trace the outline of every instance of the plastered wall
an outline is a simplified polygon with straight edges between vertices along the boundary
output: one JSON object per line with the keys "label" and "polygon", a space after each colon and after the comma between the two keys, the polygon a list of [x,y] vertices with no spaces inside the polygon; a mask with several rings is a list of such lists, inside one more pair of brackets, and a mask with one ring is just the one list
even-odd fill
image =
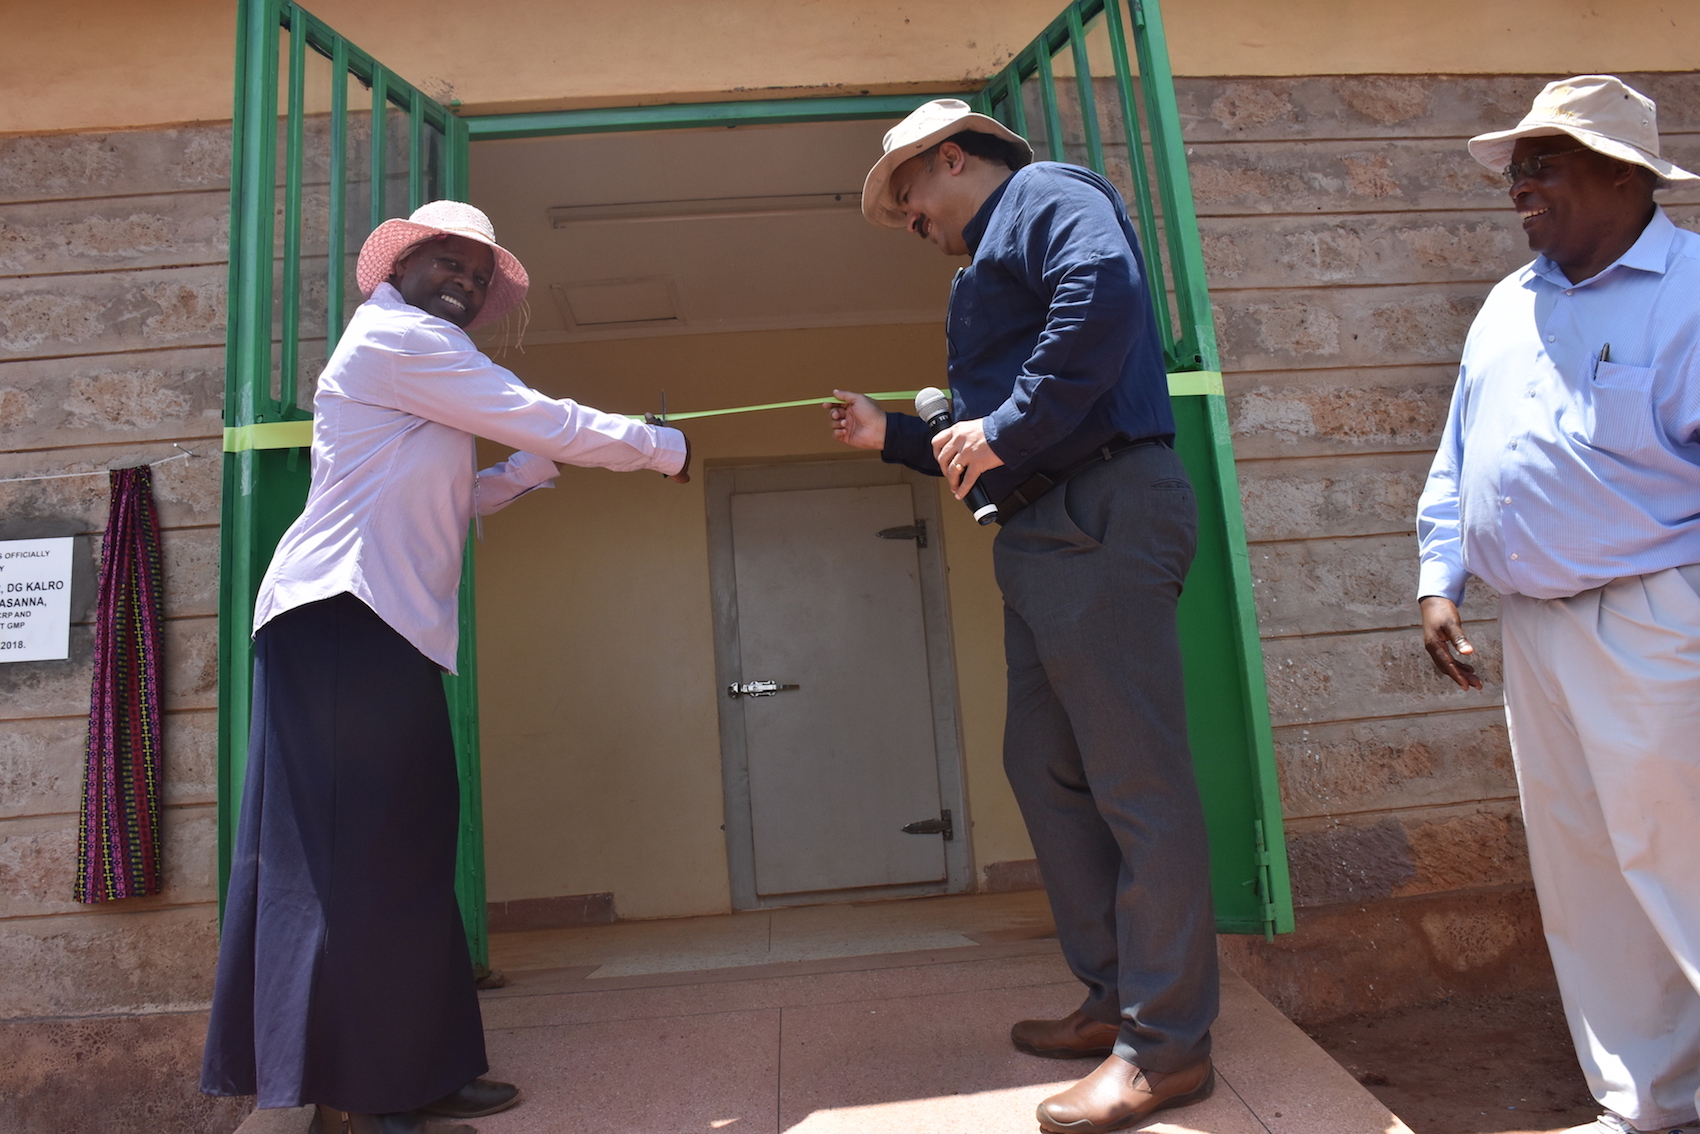
{"label": "plastered wall", "polygon": [[[949,4],[896,0],[747,0],[709,5],[677,0],[638,5],[507,0],[498,9],[436,0],[322,0],[307,7],[432,95],[478,113],[720,98],[972,88],[1033,38],[1062,6],[1055,0],[981,0]],[[1679,0],[1553,0],[1536,11],[1508,0],[1449,0],[1401,5],[1319,0],[1171,0],[1163,7],[1175,73],[1182,75],[1569,73],[1598,70],[1684,71],[1700,67],[1700,9]],[[9,4],[0,58],[11,96],[0,104],[0,132],[109,128],[230,117],[235,0],[180,0],[144,8],[124,0],[88,0],[74,5]]]}

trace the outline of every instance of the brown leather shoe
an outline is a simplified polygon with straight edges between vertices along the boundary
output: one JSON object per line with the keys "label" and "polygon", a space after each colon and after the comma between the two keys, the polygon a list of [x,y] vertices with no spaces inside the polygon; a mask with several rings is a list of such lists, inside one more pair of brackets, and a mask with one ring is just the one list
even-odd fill
{"label": "brown leather shoe", "polygon": [[1038,1019],[1020,1021],[1011,1027],[1010,1040],[1016,1048],[1027,1053],[1049,1058],[1067,1059],[1104,1056],[1111,1054],[1119,1034],[1119,1025],[1103,1023],[1086,1016],[1078,1009],[1059,1020]]}
{"label": "brown leather shoe", "polygon": [[1208,1057],[1187,1068],[1167,1073],[1144,1070],[1112,1054],[1092,1073],[1068,1089],[1041,1102],[1036,1110],[1040,1128],[1053,1134],[1100,1134],[1136,1125],[1155,1112],[1201,1101],[1213,1092],[1215,1080],[1211,1061]]}

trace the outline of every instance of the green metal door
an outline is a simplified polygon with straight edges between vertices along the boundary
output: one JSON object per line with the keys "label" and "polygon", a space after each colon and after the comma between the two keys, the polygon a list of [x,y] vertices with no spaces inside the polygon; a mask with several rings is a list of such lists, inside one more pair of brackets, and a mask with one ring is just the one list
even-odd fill
{"label": "green metal door", "polygon": [[1118,185],[1138,225],[1164,348],[1178,433],[1176,446],[1195,485],[1200,509],[1199,547],[1179,608],[1191,743],[1210,831],[1213,888],[1219,930],[1243,933],[1292,932],[1293,917],[1265,681],[1244,528],[1201,248],[1158,0],[1075,0],[976,95],[974,105],[1030,139],[1039,157],[1090,167]]}
{"label": "green metal door", "polygon": [[[406,215],[429,199],[466,199],[468,134],[464,123],[290,0],[238,0],[221,547],[219,742],[219,862],[221,907],[228,879],[245,768],[252,697],[251,631],[259,584],[281,535],[302,511],[308,489],[312,386],[360,298],[354,283],[355,260],[365,236],[383,220]],[[462,788],[461,835],[457,889],[475,963],[487,964],[471,549],[469,540],[461,585],[459,677],[446,677]]]}

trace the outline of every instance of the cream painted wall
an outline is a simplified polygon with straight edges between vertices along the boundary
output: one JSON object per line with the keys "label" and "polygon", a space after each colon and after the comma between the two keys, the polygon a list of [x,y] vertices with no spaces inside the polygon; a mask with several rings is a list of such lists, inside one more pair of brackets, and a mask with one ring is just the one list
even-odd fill
{"label": "cream painted wall", "polygon": [[[683,488],[651,475],[567,469],[555,491],[536,493],[487,521],[479,559],[480,648],[487,860],[491,900],[613,891],[620,917],[684,915],[728,909],[711,602],[702,478]],[[501,360],[543,391],[620,413],[654,410],[663,386],[674,411],[826,396],[834,386],[872,390],[909,389],[942,381],[942,333],[936,325],[669,337],[534,347]],[[947,560],[976,865],[1032,856],[1000,766],[1003,689],[1001,606],[990,569],[990,532],[973,525],[960,505],[945,499]],[[689,423],[697,462],[837,458],[855,455],[830,441],[823,411],[811,407]]]}
{"label": "cream painted wall", "polygon": [[[725,0],[708,6],[691,0],[658,0],[642,6],[551,0],[508,0],[490,7],[431,0],[318,0],[308,8],[437,98],[461,100],[470,113],[580,106],[884,91],[961,89],[994,72],[1056,14],[1061,0],[988,0],[951,4],[890,0]],[[1346,0],[1169,0],[1165,7],[1174,71],[1182,75],[1573,73],[1584,71],[1680,71],[1700,68],[1700,7],[1687,0],[1550,0],[1536,11],[1510,0],[1432,0],[1424,4],[1371,4]],[[235,0],[173,0],[167,5],[101,0],[56,5],[7,0],[0,56],[8,97],[0,102],[0,134],[115,128],[230,118]]]}

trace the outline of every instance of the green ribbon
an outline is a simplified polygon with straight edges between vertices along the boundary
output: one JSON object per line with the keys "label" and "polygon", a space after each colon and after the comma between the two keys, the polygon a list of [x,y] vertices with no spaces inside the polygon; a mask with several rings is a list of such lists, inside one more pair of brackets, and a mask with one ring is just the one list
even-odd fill
{"label": "green ribbon", "polygon": [[[1208,395],[1221,396],[1224,392],[1222,374],[1218,371],[1173,372],[1167,376],[1170,397]],[[831,402],[830,398],[817,397],[813,398],[718,409],[672,413],[667,416],[667,424],[694,419],[790,408],[827,405]],[[907,401],[912,403],[920,391],[896,391],[864,395],[875,401]],[[646,414],[625,415],[633,420],[644,421]]]}
{"label": "green ribbon", "polygon": [[[224,447],[225,452],[239,452],[247,450],[310,447],[312,440],[312,421],[286,421],[260,423],[224,429]],[[830,404],[830,398],[816,397],[788,401],[668,414],[668,424],[695,419]],[[1174,372],[1168,376],[1170,397],[1209,395],[1220,396],[1224,393],[1222,375],[1217,371]],[[919,391],[894,391],[865,395],[876,401],[913,401]],[[632,414],[624,416],[641,422],[646,415]]]}
{"label": "green ribbon", "polygon": [[[668,425],[678,421],[779,409],[829,405],[833,402],[829,396],[737,407],[667,414]],[[912,403],[920,391],[897,391],[864,395],[876,401],[906,400]],[[625,415],[633,420],[642,421],[647,416],[642,414]]]}

